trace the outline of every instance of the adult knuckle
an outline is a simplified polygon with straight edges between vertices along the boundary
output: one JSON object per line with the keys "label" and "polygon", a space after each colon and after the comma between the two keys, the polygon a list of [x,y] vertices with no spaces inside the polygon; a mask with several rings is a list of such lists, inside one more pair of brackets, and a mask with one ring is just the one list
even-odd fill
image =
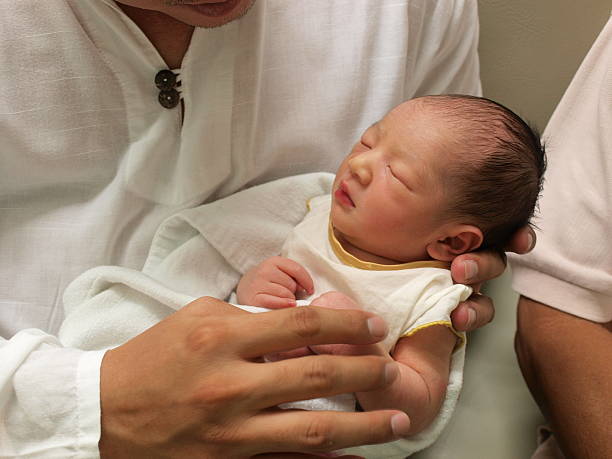
{"label": "adult knuckle", "polygon": [[219,300],[212,297],[207,296],[203,296],[196,299],[179,310],[176,314],[179,315],[190,315],[199,317],[204,316],[210,314],[210,309],[214,304],[219,302]]}
{"label": "adult knuckle", "polygon": [[197,390],[193,397],[199,406],[228,406],[237,402],[244,398],[244,389],[235,384],[225,382],[225,384],[208,385]]}
{"label": "adult knuckle", "polygon": [[325,450],[333,448],[334,443],[333,436],[333,431],[331,423],[318,418],[311,418],[301,434],[300,442],[307,448],[317,450]]}
{"label": "adult knuckle", "polygon": [[218,348],[222,343],[227,343],[230,338],[229,335],[230,335],[227,324],[223,320],[209,319],[193,328],[186,336],[186,344],[189,351],[200,353],[206,353]]}
{"label": "adult knuckle", "polygon": [[319,313],[316,309],[308,307],[300,307],[291,310],[289,318],[289,328],[300,337],[308,338],[316,336],[321,330],[321,318]]}
{"label": "adult knuckle", "polygon": [[[208,445],[229,445],[227,444],[235,445],[240,442],[241,438],[240,430],[238,427],[231,424],[226,424],[222,425],[208,425],[202,432],[201,437],[202,441]],[[214,457],[220,457],[219,455]]]}
{"label": "adult knuckle", "polygon": [[318,356],[308,359],[308,364],[304,366],[304,374],[303,372],[304,383],[314,390],[322,395],[333,389],[335,377],[335,367],[327,356]]}

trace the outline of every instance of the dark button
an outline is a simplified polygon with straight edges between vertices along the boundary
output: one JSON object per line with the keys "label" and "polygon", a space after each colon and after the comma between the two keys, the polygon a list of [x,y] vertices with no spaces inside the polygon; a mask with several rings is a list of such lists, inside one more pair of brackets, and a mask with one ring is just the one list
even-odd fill
{"label": "dark button", "polygon": [[160,91],[158,98],[160,104],[164,107],[168,109],[174,108],[178,105],[180,98],[179,92],[175,89],[164,91]]}
{"label": "dark button", "polygon": [[155,84],[157,88],[163,91],[168,91],[175,87],[177,78],[177,75],[171,71],[166,69],[158,72],[155,77]]}

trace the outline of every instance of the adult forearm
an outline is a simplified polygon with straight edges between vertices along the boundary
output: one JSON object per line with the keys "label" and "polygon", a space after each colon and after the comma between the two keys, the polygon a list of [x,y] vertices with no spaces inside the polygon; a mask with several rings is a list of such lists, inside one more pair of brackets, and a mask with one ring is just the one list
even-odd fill
{"label": "adult forearm", "polygon": [[562,312],[522,296],[519,302],[516,342],[516,351],[523,374],[533,396],[554,429],[564,453],[571,458],[603,458],[612,451],[612,433],[609,421],[612,410],[612,360],[611,356],[612,342],[611,324],[598,324]]}

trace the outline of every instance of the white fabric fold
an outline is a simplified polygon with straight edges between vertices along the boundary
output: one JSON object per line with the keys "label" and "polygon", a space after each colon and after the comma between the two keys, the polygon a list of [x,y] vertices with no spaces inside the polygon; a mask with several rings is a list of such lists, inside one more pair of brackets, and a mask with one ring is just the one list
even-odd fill
{"label": "white fabric fold", "polygon": [[58,335],[64,345],[88,350],[105,349],[116,346],[145,330],[199,296],[210,296],[222,299],[228,299],[242,274],[265,258],[279,254],[283,243],[290,231],[304,216],[307,209],[305,204],[310,198],[329,192],[334,175],[327,173],[312,173],[281,179],[248,189],[215,202],[181,212],[165,221],[155,235],[151,250],[142,272],[131,269],[111,266],[93,268],[77,278],[67,287],[64,297],[66,318]]}
{"label": "white fabric fold", "polygon": [[[45,458],[49,457],[74,458],[98,458],[98,443],[100,435],[99,370],[104,351],[86,352],[79,350],[62,348],[57,339],[39,330],[29,329],[18,333],[10,340],[4,340],[0,345],[0,373],[3,378],[1,382],[3,390],[0,394],[0,408],[3,414],[0,424],[0,458]],[[70,390],[66,390],[67,383]]]}

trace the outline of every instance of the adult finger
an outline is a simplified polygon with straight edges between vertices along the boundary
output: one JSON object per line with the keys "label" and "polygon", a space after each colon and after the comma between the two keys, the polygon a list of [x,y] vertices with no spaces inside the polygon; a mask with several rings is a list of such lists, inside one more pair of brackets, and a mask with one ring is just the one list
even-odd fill
{"label": "adult finger", "polygon": [[332,344],[336,343],[359,344],[371,344],[379,341],[386,336],[388,328],[383,319],[371,313],[360,310],[338,310],[313,306],[295,307],[241,317],[242,329],[251,330],[257,330],[257,333],[244,333],[237,337],[232,346],[240,355],[247,358],[280,352],[315,344]]}
{"label": "adult finger", "polygon": [[284,272],[289,276],[295,280],[300,287],[306,291],[306,293],[311,294],[314,292],[314,283],[311,276],[304,267],[300,264],[292,260],[285,258],[281,258],[277,266]]}
{"label": "adult finger", "polygon": [[455,310],[451,314],[451,318],[454,328],[459,331],[472,331],[481,327],[492,321],[495,314],[495,310],[491,298],[485,295],[475,293],[465,301],[459,304]]}
{"label": "adult finger", "polygon": [[453,261],[451,265],[451,274],[454,282],[470,285],[484,282],[500,276],[504,272],[506,265],[506,261],[505,254],[493,251],[482,251],[480,252],[472,252],[458,256]]}
{"label": "adult finger", "polygon": [[[398,364],[391,360],[376,356],[311,355],[298,358],[266,363],[252,363],[249,371],[249,403],[251,408],[258,410],[297,400],[304,400],[346,393],[369,391],[383,388],[392,383],[399,374]],[[241,389],[245,382],[236,382],[236,389]],[[228,386],[227,391],[234,390]]]}
{"label": "adult finger", "polygon": [[287,351],[271,354],[266,355],[265,358],[267,361],[272,362],[289,359],[307,356],[308,355],[316,355],[309,347],[302,347]]}
{"label": "adult finger", "polygon": [[351,412],[284,410],[262,412],[241,424],[242,438],[245,444],[260,445],[268,452],[280,451],[289,451],[306,453],[332,451],[356,445],[389,442],[407,435],[409,431],[410,423],[408,416],[403,412],[391,410],[383,410],[357,413]]}
{"label": "adult finger", "polygon": [[[454,259],[451,266],[451,272],[453,280],[458,283],[462,283],[470,285],[485,282],[501,275],[505,269],[506,265],[506,257],[504,253],[490,250],[483,250],[461,255]],[[505,250],[521,254],[531,251],[535,245],[536,241],[536,235],[532,228],[527,225],[518,229],[513,235]]]}
{"label": "adult finger", "polygon": [[335,459],[366,459],[361,456],[349,455],[328,454],[324,453],[317,454],[291,453],[281,452],[283,453],[262,454],[251,457],[257,459],[315,459],[325,457],[332,457]]}
{"label": "adult finger", "polygon": [[505,248],[506,251],[513,252],[518,254],[522,254],[530,252],[534,247],[536,243],[536,236],[535,232],[528,224],[516,230],[511,239]]}
{"label": "adult finger", "polygon": [[325,454],[326,453],[316,454],[290,453],[283,452],[283,453],[264,454],[253,456],[252,457],[256,459],[315,459],[323,457],[332,457],[335,459],[367,459],[360,456],[349,455]]}

